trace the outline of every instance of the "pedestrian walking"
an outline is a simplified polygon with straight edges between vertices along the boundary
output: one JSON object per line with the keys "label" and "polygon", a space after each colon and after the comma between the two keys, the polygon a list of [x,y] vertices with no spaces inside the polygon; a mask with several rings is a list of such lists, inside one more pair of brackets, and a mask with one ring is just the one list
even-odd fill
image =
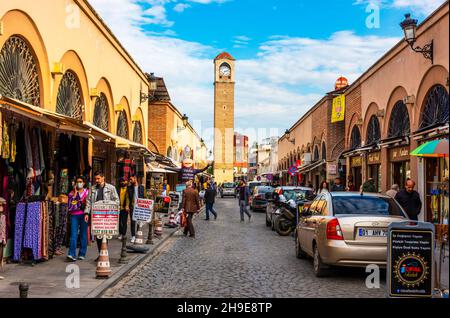
{"label": "pedestrian walking", "polygon": [[386,192],[386,195],[391,196],[389,197],[395,198],[399,190],[399,186],[398,184],[394,184],[390,187],[392,188]]}
{"label": "pedestrian walking", "polygon": [[187,225],[184,231],[184,235],[188,235],[193,238],[195,238],[195,231],[192,220],[194,215],[199,212],[200,208],[200,201],[198,191],[194,190],[192,181],[188,181],[186,184],[186,188],[183,192],[182,206],[184,211],[187,215]]}
{"label": "pedestrian walking", "polygon": [[344,186],[343,186],[340,178],[338,176],[335,180],[333,185],[331,189],[332,192],[344,192],[345,190]]}
{"label": "pedestrian walking", "polygon": [[328,182],[324,180],[321,184],[319,188],[318,194],[322,194],[330,192],[329,191],[329,186]]}
{"label": "pedestrian walking", "polygon": [[123,178],[122,177],[119,181],[120,186],[118,190],[120,202],[119,226],[119,235],[118,239],[122,241],[122,238],[126,236],[127,230],[128,217],[130,209],[130,199],[128,191],[128,186],[127,181]]}
{"label": "pedestrian walking", "polygon": [[[137,204],[137,199],[144,199],[146,198],[144,185],[140,184],[139,185],[138,179],[136,175],[132,175],[130,178],[130,183],[128,187],[128,194],[130,201],[129,216],[130,214],[131,239],[131,243],[135,244],[136,236],[136,223],[133,219],[134,210]],[[125,234],[126,232],[126,226],[125,228]],[[166,186],[169,187],[169,185]]]}
{"label": "pedestrian walking", "polygon": [[205,195],[206,215],[206,219],[204,220],[209,221],[210,219],[209,212],[210,212],[214,215],[215,221],[217,218],[217,213],[214,209],[215,198],[217,194],[213,184],[209,182],[205,191]]}
{"label": "pedestrian walking", "polygon": [[247,205],[248,207],[248,201],[250,196],[250,192],[248,187],[245,182],[245,181],[241,180],[238,188],[239,202],[240,212],[241,222],[245,222],[244,215],[245,214],[247,214],[249,218],[249,223],[251,220],[251,216],[252,216],[248,210]]}
{"label": "pedestrian walking", "polygon": [[68,210],[70,214],[71,223],[70,244],[69,252],[67,258],[71,261],[77,261],[76,254],[77,250],[78,234],[80,237],[80,247],[78,256],[78,260],[84,260],[86,256],[88,240],[88,223],[84,217],[84,211],[89,190],[85,188],[85,180],[83,176],[78,176],[75,181],[75,188],[68,194]]}
{"label": "pedestrian walking", "polygon": [[[116,188],[112,185],[105,182],[105,177],[103,172],[96,172],[94,175],[94,179],[95,185],[91,187],[88,195],[86,200],[85,217],[85,222],[88,222],[90,214],[92,213],[92,209],[95,202],[102,201],[112,201],[116,203],[118,208],[120,205],[120,200]],[[97,238],[97,243],[98,251],[100,254],[102,239]]]}
{"label": "pedestrian walking", "polygon": [[377,191],[374,180],[373,178],[369,178],[363,185],[362,190],[363,192],[370,193],[376,193]]}
{"label": "pedestrian walking", "polygon": [[414,190],[415,184],[414,180],[408,179],[405,184],[405,189],[400,190],[396,195],[395,198],[405,211],[410,219],[416,221],[418,220],[418,216],[421,212],[422,204],[419,193]]}

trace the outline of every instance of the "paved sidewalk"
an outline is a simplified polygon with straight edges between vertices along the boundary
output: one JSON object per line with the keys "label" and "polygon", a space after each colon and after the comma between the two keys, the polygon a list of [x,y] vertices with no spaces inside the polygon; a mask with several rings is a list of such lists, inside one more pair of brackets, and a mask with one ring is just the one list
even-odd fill
{"label": "paved sidewalk", "polygon": [[[91,243],[88,247],[87,260],[74,262],[67,262],[66,255],[56,256],[52,259],[46,262],[39,263],[34,266],[22,264],[6,264],[0,271],[0,275],[5,279],[0,279],[0,298],[15,298],[19,297],[19,286],[20,282],[26,282],[29,286],[28,298],[78,298],[95,297],[105,289],[111,286],[119,279],[146,258],[151,256],[152,252],[167,239],[175,233],[178,229],[171,229],[163,226],[163,235],[161,239],[153,238],[154,245],[146,245],[151,250],[146,254],[128,253],[127,258],[128,264],[119,264],[122,243],[117,239],[110,240],[108,248],[112,273],[110,279],[95,279],[96,265],[95,259],[98,255],[96,242]],[[75,265],[79,266],[80,278],[80,288],[66,289],[66,279],[72,273],[68,267],[70,265]],[[168,218],[162,214],[158,214],[162,219],[164,224],[168,222]],[[146,240],[148,233],[148,226],[144,226],[144,237]],[[128,243],[131,236],[128,233]]]}

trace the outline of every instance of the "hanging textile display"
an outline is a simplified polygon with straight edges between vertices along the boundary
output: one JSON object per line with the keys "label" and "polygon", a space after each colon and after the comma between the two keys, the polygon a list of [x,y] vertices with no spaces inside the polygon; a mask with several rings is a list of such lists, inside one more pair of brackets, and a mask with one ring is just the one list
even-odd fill
{"label": "hanging textile display", "polygon": [[3,122],[2,140],[2,144],[1,151],[3,160],[4,159],[9,159],[10,155],[10,148],[9,139],[8,126],[6,122],[6,121]]}
{"label": "hanging textile display", "polygon": [[40,248],[41,244],[40,240],[41,236],[40,224],[41,224],[41,202],[24,203],[22,202],[17,205],[16,212],[15,232],[14,247],[14,261],[20,261],[23,249],[27,248],[32,250],[32,254],[35,261],[41,259],[41,252]]}
{"label": "hanging textile display", "polygon": [[16,127],[14,123],[11,126],[11,137],[10,139],[11,145],[10,162],[13,163],[15,162],[16,154],[17,156],[16,139]]}

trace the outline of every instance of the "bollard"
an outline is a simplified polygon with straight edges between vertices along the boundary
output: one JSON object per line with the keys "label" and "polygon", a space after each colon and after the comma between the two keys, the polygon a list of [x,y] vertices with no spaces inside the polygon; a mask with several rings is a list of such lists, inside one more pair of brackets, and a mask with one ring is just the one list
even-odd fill
{"label": "bollard", "polygon": [[119,264],[126,264],[128,263],[127,256],[127,250],[126,246],[127,242],[127,238],[125,235],[122,240],[121,256],[119,260]]}
{"label": "bollard", "polygon": [[29,286],[27,283],[21,283],[19,284],[20,298],[28,298],[28,294]]}
{"label": "bollard", "polygon": [[148,223],[149,224],[149,228],[148,237],[146,243],[148,245],[152,245],[154,244],[153,239],[153,226],[154,218],[151,219],[153,220]]}

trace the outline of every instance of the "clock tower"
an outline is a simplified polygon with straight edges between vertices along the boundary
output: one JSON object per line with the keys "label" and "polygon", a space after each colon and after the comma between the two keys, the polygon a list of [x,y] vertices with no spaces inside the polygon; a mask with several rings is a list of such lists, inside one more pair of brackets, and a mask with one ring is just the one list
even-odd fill
{"label": "clock tower", "polygon": [[214,89],[214,175],[216,183],[230,182],[234,182],[234,110],[235,64],[235,60],[230,54],[223,52],[214,59],[215,72]]}

